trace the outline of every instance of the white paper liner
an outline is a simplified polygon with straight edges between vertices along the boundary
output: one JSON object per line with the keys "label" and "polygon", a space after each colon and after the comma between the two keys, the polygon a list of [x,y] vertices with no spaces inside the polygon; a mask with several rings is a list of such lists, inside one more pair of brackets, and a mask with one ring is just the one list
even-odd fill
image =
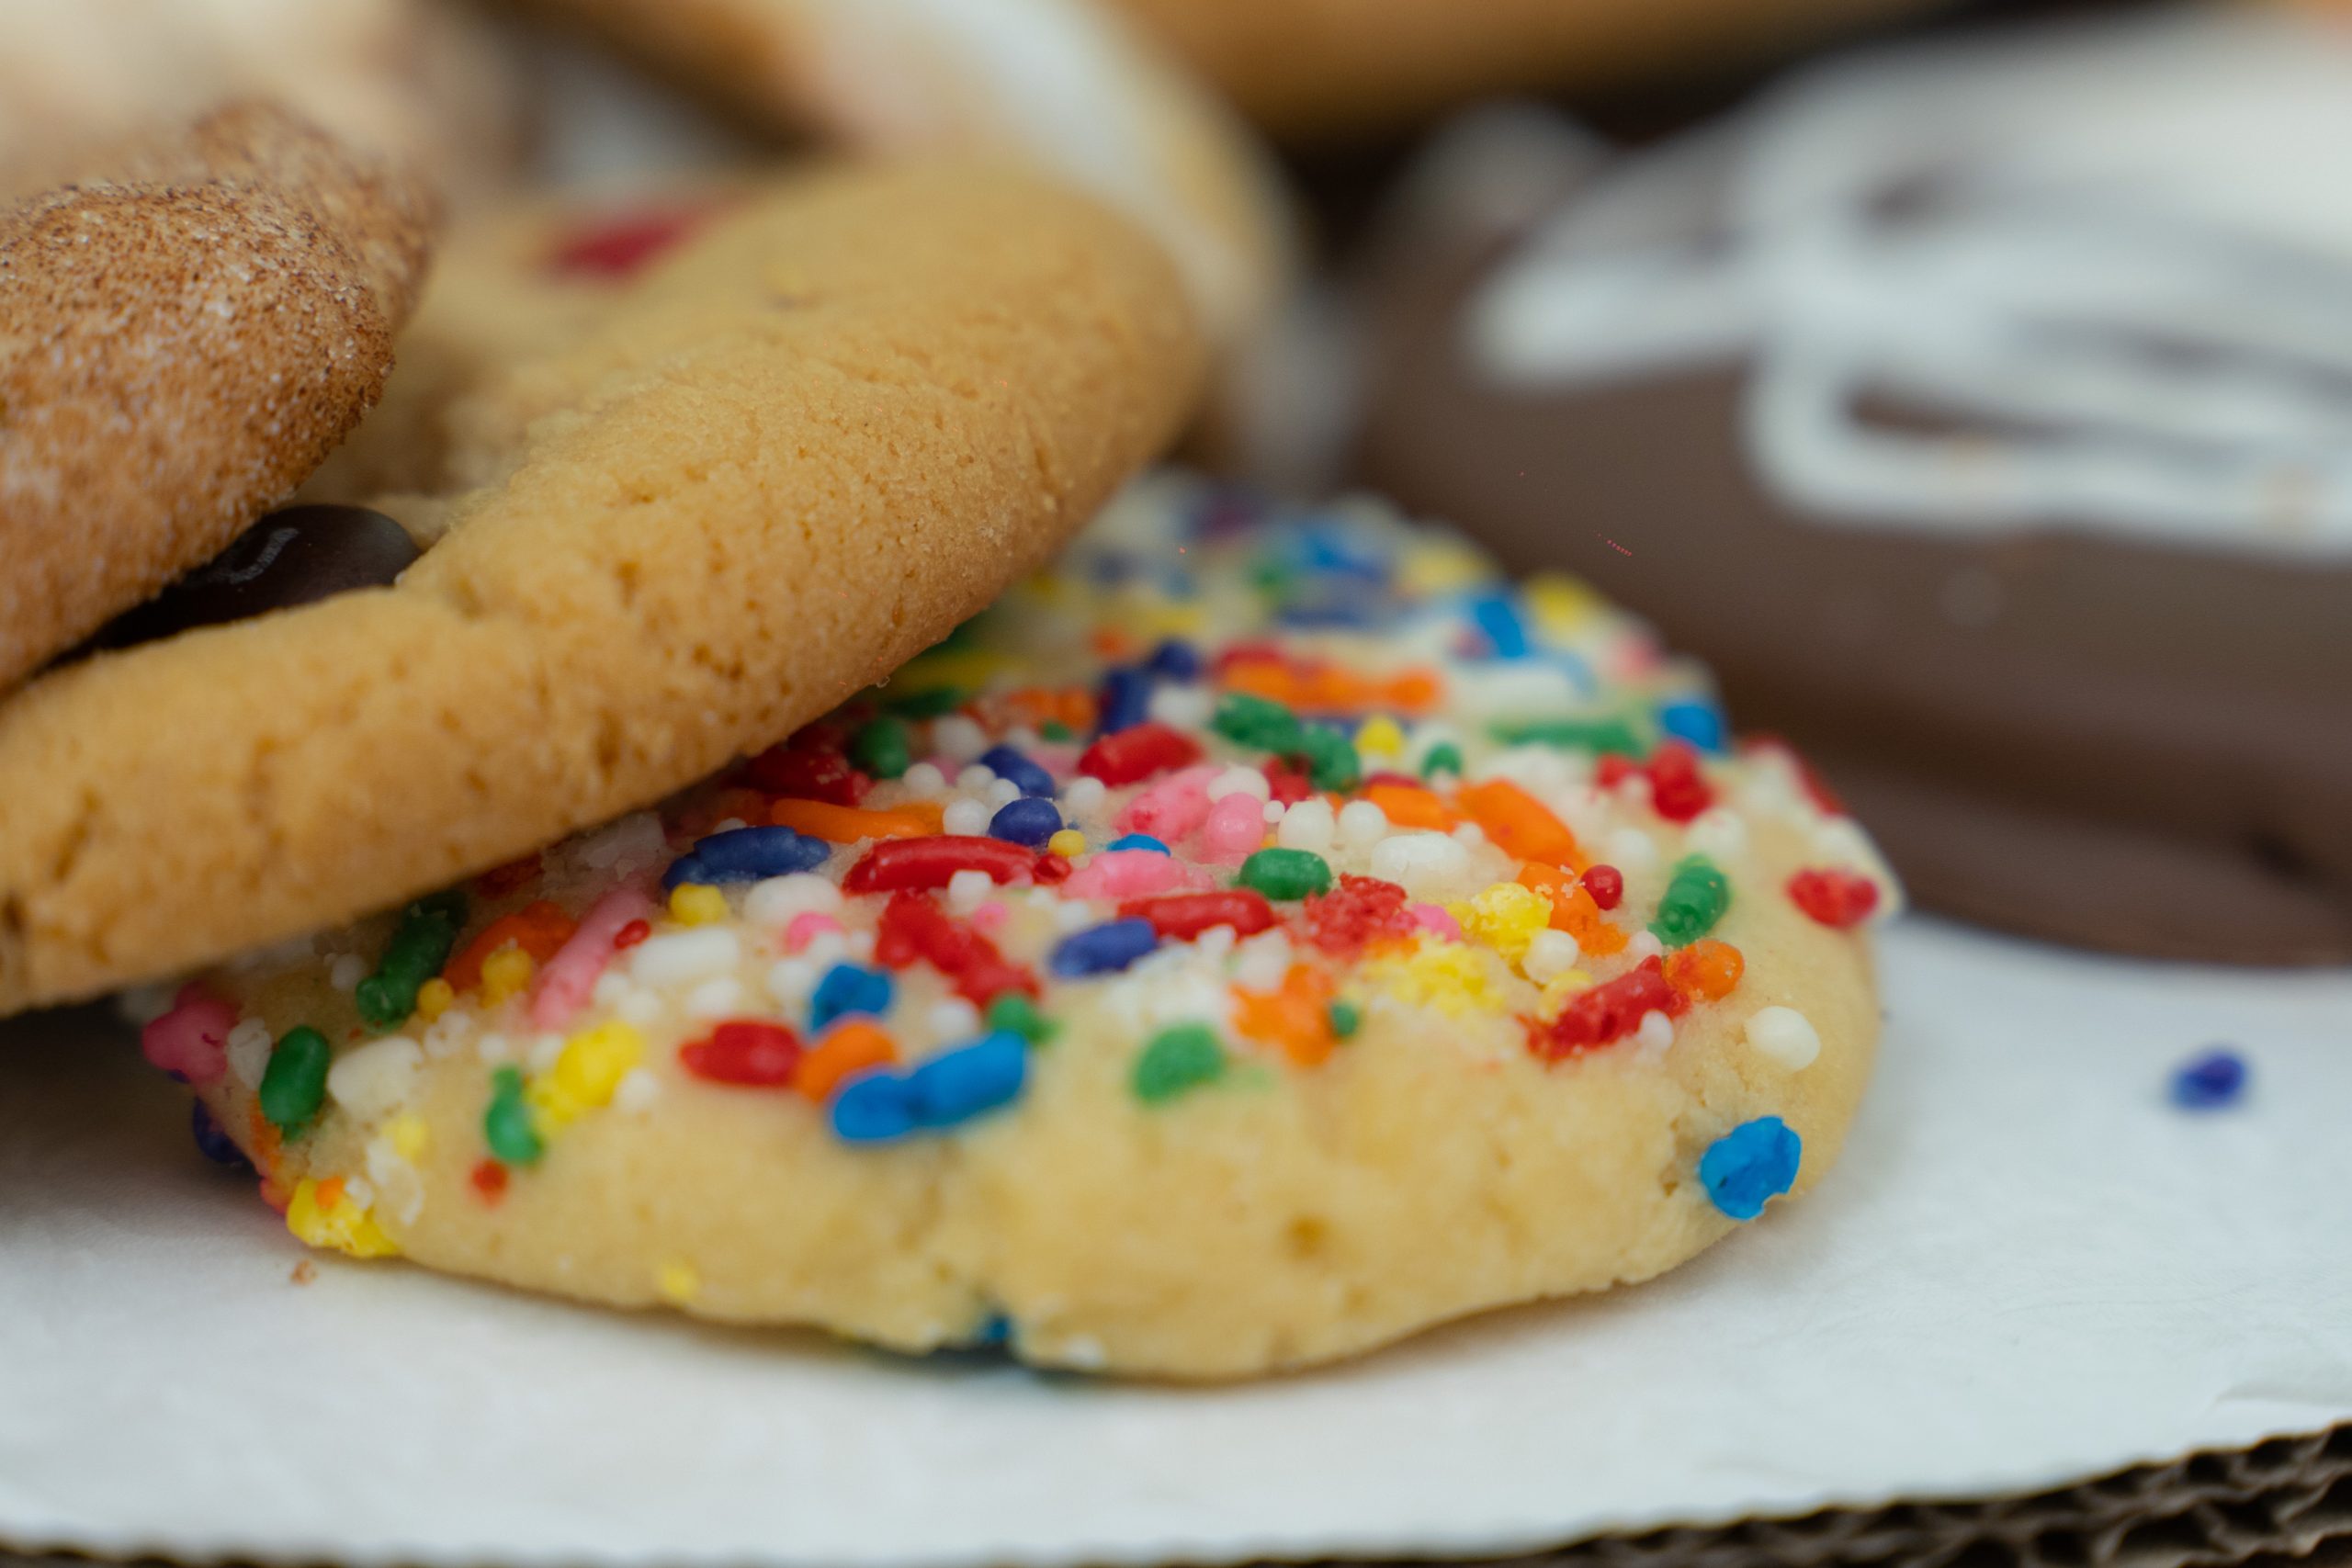
{"label": "white paper liner", "polygon": [[[371,1563],[1046,1564],[1493,1552],[1552,1546],[1601,1531],[2052,1487],[2137,1462],[2352,1419],[2352,975],[2222,972],[2074,956],[1912,919],[1884,942],[1889,1022],[1881,1072],[1842,1166],[1814,1199],[1781,1209],[1666,1280],[1599,1299],[1498,1314],[1325,1372],[1211,1391],[1091,1382],[975,1359],[903,1361],[796,1334],[734,1332],[546,1303],[405,1267],[320,1258],[313,1283],[289,1281],[304,1254],[241,1182],[203,1166],[186,1143],[183,1099],[80,1015],[0,1034],[0,1540],[22,1549]],[[2192,1116],[2166,1103],[2169,1069],[2212,1042],[2236,1043],[2255,1065],[2251,1096],[2233,1111]]]}

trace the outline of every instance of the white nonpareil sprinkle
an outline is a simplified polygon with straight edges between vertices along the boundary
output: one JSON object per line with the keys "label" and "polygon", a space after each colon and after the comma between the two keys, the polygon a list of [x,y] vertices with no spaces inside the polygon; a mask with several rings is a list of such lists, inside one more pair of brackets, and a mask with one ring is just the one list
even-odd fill
{"label": "white nonpareil sprinkle", "polygon": [[993,770],[982,764],[975,762],[962,768],[954,780],[957,788],[968,794],[978,795],[998,778]]}
{"label": "white nonpareil sprinkle", "polygon": [[609,968],[598,976],[591,989],[590,999],[593,1005],[608,1010],[617,1005],[634,987],[633,983],[626,975]]}
{"label": "white nonpareil sprinkle", "polygon": [[330,983],[339,991],[351,992],[369,975],[370,967],[367,961],[356,953],[345,953],[337,956],[332,963],[329,972]]}
{"label": "white nonpareil sprinkle", "polygon": [[1270,826],[1278,826],[1287,813],[1287,807],[1280,801],[1268,799],[1264,804],[1261,813],[1262,819]]}
{"label": "white nonpareil sprinkle", "polygon": [[391,1036],[366,1043],[337,1057],[328,1072],[326,1088],[334,1101],[363,1122],[373,1122],[390,1113],[407,1099],[413,1090],[424,1056],[420,1043],[403,1036]]}
{"label": "white nonpareil sprinkle", "polygon": [[1096,923],[1099,918],[1091,900],[1080,899],[1068,899],[1057,903],[1053,909],[1053,919],[1057,929],[1063,932],[1073,932]]}
{"label": "white nonpareil sprinkle", "polygon": [[951,874],[947,886],[947,900],[950,909],[960,914],[968,914],[991,896],[995,884],[986,872],[969,868],[956,871]]}
{"label": "white nonpareil sprinkle", "polygon": [[797,955],[814,967],[822,969],[848,955],[848,942],[844,934],[839,931],[824,930],[816,932],[800,950]]}
{"label": "white nonpareil sprinkle", "polygon": [[741,1011],[745,994],[744,987],[733,975],[722,975],[702,982],[688,993],[681,1009],[688,1018],[709,1020],[724,1018]]}
{"label": "white nonpareil sprinkle", "polygon": [[1318,797],[1310,796],[1298,802],[1285,812],[1277,832],[1277,843],[1283,848],[1322,853],[1331,849],[1335,831],[1335,818],[1329,804]]}
{"label": "white nonpareil sprinkle", "polygon": [[376,1194],[374,1185],[364,1177],[345,1177],[343,1191],[348,1200],[363,1211],[373,1206]]}
{"label": "white nonpareil sprinkle", "polygon": [[1022,791],[1019,785],[1008,779],[997,778],[986,786],[983,796],[987,805],[999,809],[1022,796]]}
{"label": "white nonpareil sprinkle", "polygon": [[912,763],[901,775],[899,782],[909,793],[918,798],[930,798],[944,792],[946,785],[945,776],[938,767],[927,761]]}
{"label": "white nonpareil sprinkle", "polygon": [[475,1021],[468,1011],[452,1008],[424,1031],[422,1043],[426,1056],[436,1059],[451,1056],[463,1048],[471,1036]]}
{"label": "white nonpareil sprinkle", "polygon": [[961,763],[968,762],[989,748],[989,739],[983,728],[970,717],[958,714],[951,714],[933,720],[931,729],[931,739],[933,749],[951,762]]}
{"label": "white nonpareil sprinkle", "polygon": [[977,836],[985,833],[991,813],[981,801],[964,795],[945,806],[942,826],[946,833],[960,836]]}
{"label": "white nonpareil sprinkle", "polygon": [[1155,686],[1148,705],[1148,716],[1180,729],[1196,730],[1206,727],[1214,713],[1214,697],[1205,686],[1196,684],[1183,685],[1161,682]]}
{"label": "white nonpareil sprinkle", "polygon": [[1627,826],[1611,830],[1604,842],[1606,863],[1628,872],[1646,869],[1655,865],[1659,858],[1657,846],[1648,834],[1636,828]]}
{"label": "white nonpareil sprinkle", "polygon": [[1475,851],[1485,847],[1487,841],[1484,829],[1477,823],[1465,821],[1460,824],[1453,830],[1452,837],[1466,850]]}
{"label": "white nonpareil sprinkle", "polygon": [[1744,1030],[1747,1043],[1760,1055],[1792,1071],[1804,1070],[1817,1058],[1822,1045],[1817,1032],[1804,1013],[1792,1008],[1778,1005],[1762,1008],[1748,1019]]}
{"label": "white nonpareil sprinkle", "polygon": [[752,924],[767,929],[780,929],[802,913],[834,913],[842,907],[843,897],[837,884],[820,874],[804,872],[762,880],[752,885],[743,897],[743,915]]}
{"label": "white nonpareil sprinkle", "polygon": [[1065,817],[1072,822],[1093,816],[1103,805],[1108,791],[1101,780],[1091,775],[1080,775],[1069,782],[1062,790]]}
{"label": "white nonpareil sprinkle", "polygon": [[660,994],[644,987],[632,987],[613,1010],[621,1021],[640,1028],[648,1027],[660,1020],[664,1011],[664,1005]]}
{"label": "white nonpareil sprinkle", "polygon": [[627,1071],[616,1087],[613,1102],[615,1108],[626,1113],[640,1114],[651,1108],[661,1096],[662,1087],[659,1078],[647,1068],[640,1066]]}
{"label": "white nonpareil sprinkle", "polygon": [[954,1042],[967,1038],[978,1032],[981,1022],[980,1011],[971,1002],[962,997],[951,997],[933,1003],[927,1012],[927,1021],[933,1034],[942,1041]]}
{"label": "white nonpareil sprinkle", "polygon": [[1637,964],[1649,958],[1662,956],[1664,952],[1664,943],[1654,932],[1645,930],[1637,932],[1629,940],[1625,950],[1631,961]]}
{"label": "white nonpareil sprinkle", "polygon": [[1438,832],[1415,831],[1394,834],[1374,845],[1370,857],[1371,874],[1375,877],[1398,884],[1416,898],[1437,903],[1468,896],[1472,880],[1469,852],[1451,836]]}
{"label": "white nonpareil sprinkle", "polygon": [[741,942],[735,931],[724,926],[712,926],[650,936],[629,953],[628,964],[631,976],[644,987],[678,987],[736,968],[741,960]]}
{"label": "white nonpareil sprinkle", "polygon": [[803,959],[785,959],[771,965],[764,978],[764,987],[771,998],[787,1008],[797,1009],[805,1004],[817,982],[817,966]]}
{"label": "white nonpareil sprinkle", "polygon": [[1257,934],[1238,944],[1233,954],[1233,983],[1249,989],[1267,991],[1278,989],[1292,963],[1293,952],[1288,935],[1278,929]]}
{"label": "white nonpareil sprinkle", "polygon": [[1529,979],[1540,985],[1576,966],[1581,955],[1579,943],[1574,936],[1564,931],[1546,929],[1534,932],[1521,959],[1521,967]]}
{"label": "white nonpareil sprinkle", "polygon": [[1720,860],[1733,860],[1742,857],[1748,844],[1747,823],[1736,813],[1721,806],[1703,810],[1689,824],[1686,840],[1689,849]]}
{"label": "white nonpareil sprinkle", "polygon": [[268,1027],[260,1019],[247,1018],[242,1020],[232,1029],[225,1043],[229,1070],[237,1082],[249,1089],[258,1085],[266,1070],[274,1042]]}
{"label": "white nonpareil sprinkle", "polygon": [[1363,849],[1380,842],[1388,830],[1389,824],[1385,813],[1378,806],[1367,799],[1348,802],[1339,812],[1336,820],[1337,840],[1342,848]]}
{"label": "white nonpareil sprinkle", "polygon": [[1253,767],[1237,765],[1227,768],[1210,780],[1205,787],[1208,797],[1214,802],[1234,793],[1247,793],[1262,801],[1270,798],[1271,787],[1263,773]]}
{"label": "white nonpareil sprinkle", "polygon": [[1636,1044],[1646,1050],[1662,1050],[1671,1044],[1673,1038],[1673,1024],[1663,1011],[1652,1010],[1645,1013],[1634,1035]]}

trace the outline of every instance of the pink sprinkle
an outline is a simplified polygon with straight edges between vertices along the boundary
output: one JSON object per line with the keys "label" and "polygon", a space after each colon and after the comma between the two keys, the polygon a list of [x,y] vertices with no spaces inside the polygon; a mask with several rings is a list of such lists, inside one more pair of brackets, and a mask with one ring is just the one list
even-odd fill
{"label": "pink sprinkle", "polygon": [[651,919],[656,909],[649,895],[635,886],[609,891],[589,908],[572,935],[540,970],[529,1006],[529,1018],[536,1030],[551,1031],[562,1030],[588,1001],[596,982],[615,957],[614,941],[631,921]]}
{"label": "pink sprinkle", "polygon": [[1219,863],[1238,863],[1261,846],[1265,831],[1263,803],[1248,791],[1226,795],[1216,802],[1202,830],[1204,859]]}
{"label": "pink sprinkle", "polygon": [[153,1066],[196,1085],[217,1081],[226,1071],[226,1042],[239,1017],[236,1008],[191,984],[181,988],[171,1010],[144,1026],[141,1032],[141,1052]]}
{"label": "pink sprinkle", "polygon": [[1003,926],[1011,915],[1010,907],[1000,900],[990,900],[980,905],[970,913],[969,921],[975,928],[984,932],[993,931]]}
{"label": "pink sprinkle", "polygon": [[786,927],[784,939],[785,950],[791,954],[804,951],[820,934],[826,932],[842,932],[843,927],[834,916],[821,911],[805,910],[793,918]]}
{"label": "pink sprinkle", "polygon": [[1075,776],[1080,749],[1074,744],[1040,740],[1028,748],[1028,755],[1060,781],[1067,781]]}
{"label": "pink sprinkle", "polygon": [[1410,919],[1421,929],[1434,933],[1449,941],[1460,942],[1464,940],[1463,931],[1454,917],[1441,906],[1421,902],[1409,905],[1407,911]]}
{"label": "pink sprinkle", "polygon": [[1218,771],[1209,766],[1197,766],[1180,771],[1142,792],[1121,811],[1114,825],[1120,833],[1141,833],[1174,846],[1207,819],[1211,807],[1205,786]]}
{"label": "pink sprinkle", "polygon": [[1206,886],[1210,879],[1197,868],[1177,861],[1173,856],[1148,850],[1103,851],[1073,874],[1059,888],[1063,897],[1125,899],[1177,890]]}

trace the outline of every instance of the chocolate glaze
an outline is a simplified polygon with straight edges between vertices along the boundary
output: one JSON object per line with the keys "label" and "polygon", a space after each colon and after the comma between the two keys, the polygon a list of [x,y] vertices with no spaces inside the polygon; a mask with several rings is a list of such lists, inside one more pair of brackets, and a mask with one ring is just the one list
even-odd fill
{"label": "chocolate glaze", "polygon": [[223,624],[316,602],[351,590],[389,585],[421,554],[408,535],[391,517],[365,508],[344,505],[301,505],[265,515],[213,559],[173,583],[155,599],[119,617],[94,639],[96,647],[120,649],[202,626]]}

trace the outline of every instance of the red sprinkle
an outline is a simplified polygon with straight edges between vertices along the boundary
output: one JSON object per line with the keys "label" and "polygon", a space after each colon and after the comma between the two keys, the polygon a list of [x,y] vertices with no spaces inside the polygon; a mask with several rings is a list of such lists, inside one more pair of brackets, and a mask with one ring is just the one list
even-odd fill
{"label": "red sprinkle", "polygon": [[1286,806],[1294,805],[1306,797],[1312,791],[1309,774],[1285,761],[1270,760],[1261,767],[1270,785],[1271,798]]}
{"label": "red sprinkle", "polygon": [[680,1046],[679,1061],[690,1075],[708,1081],[745,1087],[789,1087],[803,1055],[802,1043],[790,1029],[774,1022],[746,1020],[719,1022],[708,1037]]}
{"label": "red sprinkle", "polygon": [[1595,782],[1600,788],[1613,788],[1626,779],[1643,772],[1642,768],[1631,759],[1621,753],[1610,752],[1601,755],[1596,764]]}
{"label": "red sprinkle", "polygon": [[1661,743],[1653,755],[1647,770],[1651,781],[1655,810],[1666,819],[1679,823],[1690,821],[1713,804],[1714,796],[1701,773],[1698,752],[1679,740]]}
{"label": "red sprinkle", "polygon": [[613,947],[617,951],[627,950],[646,942],[651,933],[650,924],[645,919],[632,919],[616,932],[613,941]]}
{"label": "red sprinkle", "polygon": [[[851,869],[842,881],[843,890],[851,894],[944,888],[957,871],[978,870],[1000,885],[1029,876],[1042,883],[1065,880],[1071,869],[1068,860],[1048,854],[1043,855],[1003,840],[979,836],[941,835],[932,837],[877,841]],[[1055,863],[1059,871],[1049,870],[1046,863]]]}
{"label": "red sprinkle", "polygon": [[1077,771],[1114,787],[1138,783],[1159,773],[1185,766],[1201,759],[1203,749],[1194,739],[1161,722],[1148,721],[1101,738],[1088,747],[1080,759]]}
{"label": "red sprinkle", "polygon": [[796,747],[789,742],[772,748],[752,758],[748,764],[750,774],[761,788],[777,795],[817,800],[842,807],[856,807],[873,782],[836,750]]}
{"label": "red sprinkle", "polygon": [[1809,868],[1795,872],[1787,884],[1787,894],[1802,911],[1820,924],[1840,930],[1849,929],[1866,919],[1876,909],[1881,893],[1876,884],[1867,877],[1838,869]]}
{"label": "red sprinkle", "polygon": [[875,951],[876,961],[890,968],[903,968],[919,960],[930,963],[953,982],[957,993],[982,1008],[1007,990],[1037,995],[1038,984],[1027,970],[1005,959],[989,937],[942,912],[929,897],[913,892],[894,893],[884,911],[877,929]]}
{"label": "red sprinkle", "polygon": [[662,212],[648,212],[617,217],[573,233],[548,256],[548,270],[559,276],[586,276],[616,280],[635,274],[665,251],[670,250],[704,223],[709,214],[702,210],[682,209]]}
{"label": "red sprinkle", "polygon": [[1675,1018],[1688,1010],[1690,1000],[1665,979],[1662,959],[1654,955],[1623,976],[1576,995],[1549,1023],[1529,1021],[1528,1043],[1532,1052],[1549,1062],[1612,1043],[1635,1032],[1645,1014],[1655,1010]]}
{"label": "red sprinkle", "polygon": [[1582,874],[1582,885],[1599,908],[1604,911],[1612,910],[1619,907],[1623,894],[1623,880],[1622,873],[1612,865],[1599,863],[1591,866]]}
{"label": "red sprinkle", "polygon": [[1342,873],[1335,891],[1306,898],[1303,911],[1309,941],[1326,952],[1340,957],[1353,957],[1374,940],[1384,936],[1401,936],[1412,930],[1412,920],[1406,911],[1408,895],[1402,886],[1381,879]]}
{"label": "red sprinkle", "polygon": [[1255,889],[1238,888],[1227,890],[1140,898],[1123,903],[1119,909],[1120,919],[1145,919],[1161,938],[1187,942],[1217,926],[1231,926],[1238,936],[1246,937],[1270,929],[1277,919],[1268,899]]}
{"label": "red sprinkle", "polygon": [[484,1203],[496,1204],[503,1197],[508,1185],[509,1172],[504,1165],[494,1159],[486,1158],[478,1162],[469,1172],[470,1183]]}
{"label": "red sprinkle", "polygon": [[1769,733],[1748,737],[1743,743],[1743,750],[1749,752],[1776,751],[1786,757],[1797,773],[1799,782],[1815,806],[1827,816],[1844,816],[1849,814],[1846,806],[1813,764],[1784,739]]}

